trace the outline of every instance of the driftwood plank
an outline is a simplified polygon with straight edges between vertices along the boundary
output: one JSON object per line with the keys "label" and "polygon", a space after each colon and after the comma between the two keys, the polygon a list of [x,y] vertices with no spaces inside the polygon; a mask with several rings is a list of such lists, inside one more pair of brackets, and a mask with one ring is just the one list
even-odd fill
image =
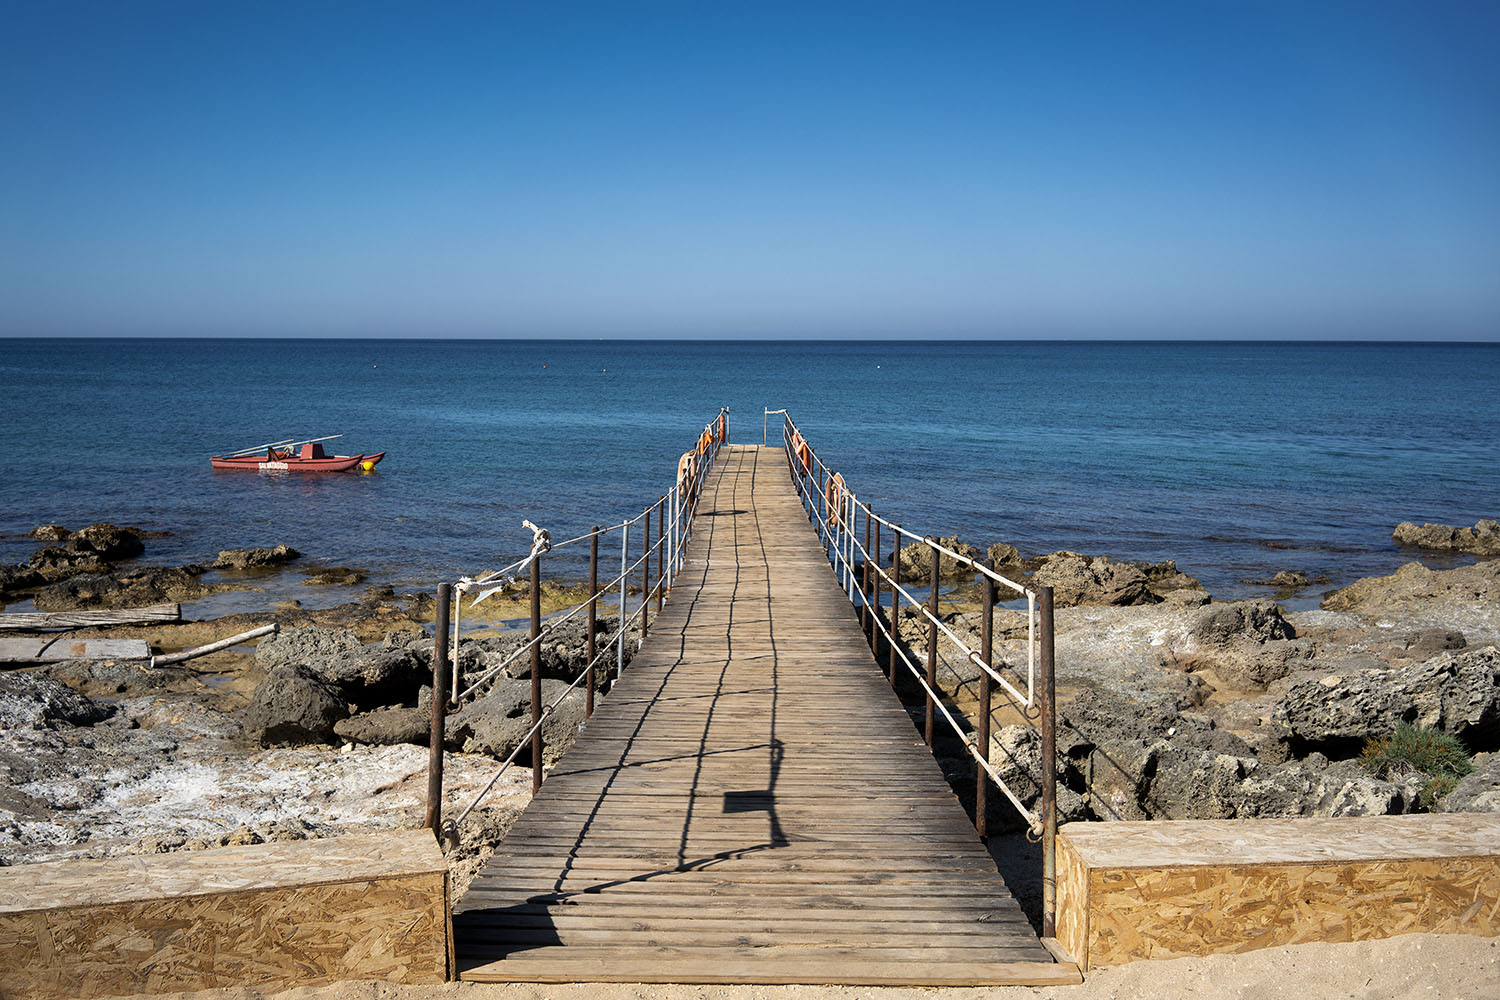
{"label": "driftwood plank", "polygon": [[180,606],[174,602],[129,609],[55,612],[13,613],[0,615],[0,630],[30,630],[69,629],[117,625],[181,622]]}
{"label": "driftwood plank", "polygon": [[19,663],[55,662],[76,659],[148,659],[150,655],[149,644],[143,640],[113,639],[72,639],[65,636],[56,637],[0,638],[0,662]]}

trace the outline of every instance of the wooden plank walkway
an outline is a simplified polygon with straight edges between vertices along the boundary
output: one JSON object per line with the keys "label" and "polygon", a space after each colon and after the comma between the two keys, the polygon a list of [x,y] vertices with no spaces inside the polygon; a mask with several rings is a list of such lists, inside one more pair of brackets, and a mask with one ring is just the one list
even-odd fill
{"label": "wooden plank walkway", "polygon": [[730,445],[722,450],[705,490],[683,571],[646,644],[454,911],[459,977],[479,981],[905,984],[1051,984],[1080,982],[1077,966],[1056,963],[1034,934],[874,659],[796,498],[780,450]]}

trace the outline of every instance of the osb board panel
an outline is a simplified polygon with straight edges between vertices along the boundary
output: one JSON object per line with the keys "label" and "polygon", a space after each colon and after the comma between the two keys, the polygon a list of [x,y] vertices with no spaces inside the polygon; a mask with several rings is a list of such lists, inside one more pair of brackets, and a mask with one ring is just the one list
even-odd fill
{"label": "osb board panel", "polygon": [[448,979],[449,960],[446,874],[426,873],[330,884],[127,902],[0,915],[0,966],[5,969],[0,999],[31,1000],[185,991],[232,985],[284,988],[350,979],[377,979],[402,983],[437,983]]}
{"label": "osb board panel", "polygon": [[1189,866],[1221,866],[1227,858],[1244,865],[1443,858],[1500,855],[1500,814],[1423,814],[1415,815],[1325,818],[1070,823],[1062,827],[1081,859],[1090,868],[1177,868]]}
{"label": "osb board panel", "polygon": [[1146,958],[1241,952],[1266,947],[1317,941],[1337,942],[1381,938],[1416,932],[1500,935],[1500,857],[1472,857],[1326,864],[1201,866],[1171,869],[1094,869],[1090,874],[1089,938],[1081,966],[1088,968]]}
{"label": "osb board panel", "polygon": [[0,913],[159,899],[188,895],[217,894],[445,871],[447,867],[430,830],[404,830],[315,840],[280,842],[167,854],[61,861],[0,868]]}
{"label": "osb board panel", "polygon": [[1057,939],[1084,971],[1088,970],[1089,890],[1089,874],[1067,837],[1059,832],[1056,842],[1056,878],[1055,917]]}

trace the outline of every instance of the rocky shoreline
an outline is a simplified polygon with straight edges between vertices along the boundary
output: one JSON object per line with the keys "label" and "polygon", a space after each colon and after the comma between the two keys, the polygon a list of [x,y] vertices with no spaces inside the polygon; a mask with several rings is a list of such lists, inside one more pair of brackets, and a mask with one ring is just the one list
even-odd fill
{"label": "rocky shoreline", "polygon": [[[1028,557],[1000,542],[983,551],[958,539],[943,540],[953,550],[983,556],[1010,578],[1056,589],[1059,694],[1058,799],[1064,819],[1134,819],[1366,814],[1431,810],[1500,810],[1500,562],[1476,551],[1473,565],[1434,571],[1417,562],[1323,595],[1319,610],[1286,611],[1273,601],[1218,602],[1173,563],[1128,563],[1066,551]],[[76,661],[0,671],[0,863],[172,850],[417,824],[424,800],[430,695],[432,598],[363,584],[362,571],[339,568],[324,574],[351,599],[328,609],[306,610],[289,603],[209,621],[89,629],[79,637],[141,638],[170,652],[274,621],[280,634],[178,666],[153,668],[140,661]],[[0,599],[47,609],[197,600],[293,570],[298,553],[284,546],[222,552],[202,565],[171,567],[140,566],[150,535],[133,529],[98,524],[75,532],[50,526],[35,533],[41,545],[28,563],[0,568]],[[529,658],[522,657],[448,721],[447,809],[466,804],[529,729]],[[1369,767],[1367,748],[1406,727],[1457,738],[1470,771],[1443,781],[1415,769]],[[471,871],[530,797],[527,749],[521,746],[517,764],[462,830],[455,871]],[[461,674],[471,680],[498,666],[526,640],[504,626],[526,603],[516,595],[494,601],[460,643]],[[1037,731],[1012,710],[997,707],[990,760],[1026,800],[1037,798]],[[585,625],[574,618],[542,647],[543,697],[559,697],[584,665]],[[977,589],[949,559],[938,565],[944,619],[960,634],[978,635]],[[575,689],[546,722],[547,766],[566,749],[583,718],[583,694]],[[1004,607],[996,612],[996,654],[1024,670],[1025,613]],[[946,662],[940,676],[946,699],[973,718],[979,677],[969,664]],[[971,798],[973,768],[955,739],[937,750],[959,796]],[[904,582],[924,586],[932,570],[928,554],[910,547],[899,554]],[[1421,544],[1488,539],[1490,521],[1470,531],[1428,525]],[[899,631],[911,650],[925,650],[925,624],[906,608]],[[579,588],[548,583],[542,597],[549,612],[580,600]],[[1283,574],[1270,584],[1300,594],[1319,581]],[[618,619],[601,614],[597,640],[614,642]],[[992,823],[1014,825],[1014,812],[996,803]],[[915,715],[922,710],[911,689],[900,688]]]}

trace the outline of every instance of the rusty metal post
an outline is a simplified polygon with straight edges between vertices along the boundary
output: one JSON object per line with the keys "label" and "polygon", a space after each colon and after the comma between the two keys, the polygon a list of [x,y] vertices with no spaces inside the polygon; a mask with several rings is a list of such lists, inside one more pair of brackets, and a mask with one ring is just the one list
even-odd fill
{"label": "rusty metal post", "polygon": [[643,642],[647,637],[649,628],[649,582],[650,560],[651,517],[652,507],[647,507],[644,513],[644,519],[642,541],[643,551],[641,585],[641,638]]}
{"label": "rusty metal post", "polygon": [[827,520],[826,503],[826,490],[824,480],[824,468],[818,463],[818,477],[817,497],[815,501],[815,507],[819,521],[818,531],[825,544],[825,551],[831,539],[831,531],[824,532]]}
{"label": "rusty metal post", "polygon": [[872,526],[871,511],[865,510],[865,527],[864,548],[866,555],[861,578],[861,624],[873,646],[875,627],[871,616],[870,601],[871,568],[870,561],[872,553]]}
{"label": "rusty metal post", "polygon": [[891,629],[891,643],[888,652],[888,679],[894,689],[896,685],[898,673],[897,666],[899,637],[899,619],[901,572],[900,563],[900,538],[899,527],[893,529],[893,547]]}
{"label": "rusty metal post", "polygon": [[600,528],[595,526],[591,528],[590,543],[589,591],[591,595],[588,604],[587,639],[587,665],[585,718],[590,718],[594,709],[595,699],[595,660],[597,653],[596,634],[598,586],[598,541]]}
{"label": "rusty metal post", "polygon": [[539,789],[542,781],[543,761],[543,738],[540,724],[542,716],[540,635],[541,631],[541,558],[540,554],[532,560],[530,572],[530,637],[531,643],[530,666],[532,735],[531,742],[532,788],[534,795]]}
{"label": "rusty metal post", "polygon": [[657,567],[657,580],[656,587],[657,615],[661,614],[664,597],[664,560],[665,546],[663,542],[664,530],[666,522],[665,507],[666,497],[664,496],[658,500],[657,509],[656,557]]}
{"label": "rusty metal post", "polygon": [[1051,586],[1042,586],[1039,593],[1041,698],[1041,761],[1043,880],[1042,936],[1056,937],[1056,845],[1057,823],[1056,797],[1054,592]]}
{"label": "rusty metal post", "polygon": [[934,746],[935,734],[935,703],[933,695],[936,689],[936,674],[938,631],[936,620],[938,609],[938,586],[940,553],[934,546],[931,550],[931,573],[929,603],[930,612],[926,674],[928,690],[926,694],[925,729],[925,741],[929,747]]}
{"label": "rusty metal post", "polygon": [[451,591],[451,583],[442,583],[438,585],[433,661],[433,680],[428,783],[424,827],[436,831],[441,823],[443,773],[443,756],[445,737],[445,720],[449,695],[449,676],[448,651]]}
{"label": "rusty metal post", "polygon": [[881,603],[880,548],[881,528],[879,522],[875,522],[873,543],[870,548],[870,558],[875,570],[871,574],[874,604],[872,612],[873,617],[870,636],[872,653],[878,656],[879,621],[882,609]]}
{"label": "rusty metal post", "polygon": [[[993,613],[995,601],[995,582],[988,576],[981,573],[982,601],[981,630],[980,641],[982,660],[986,667],[993,667]],[[991,678],[987,670],[981,670],[980,677],[979,713],[976,737],[980,751],[985,761],[989,761],[992,702]],[[987,799],[989,776],[983,767],[977,767],[975,795],[975,817],[976,831],[981,838],[987,838]]]}

